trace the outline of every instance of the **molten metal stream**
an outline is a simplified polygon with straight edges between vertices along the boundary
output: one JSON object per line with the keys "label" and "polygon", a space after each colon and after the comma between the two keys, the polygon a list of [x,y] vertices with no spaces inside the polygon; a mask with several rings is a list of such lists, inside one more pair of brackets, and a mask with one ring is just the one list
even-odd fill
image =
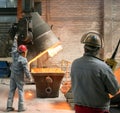
{"label": "molten metal stream", "polygon": [[28,62],[28,66],[30,70],[30,64],[36,60],[41,57],[45,54],[49,52],[49,50],[51,50],[60,45],[60,42],[59,42],[55,44],[43,52],[39,54],[31,60]]}
{"label": "molten metal stream", "polygon": [[31,71],[33,73],[63,73],[65,72],[60,69],[62,68],[32,68]]}

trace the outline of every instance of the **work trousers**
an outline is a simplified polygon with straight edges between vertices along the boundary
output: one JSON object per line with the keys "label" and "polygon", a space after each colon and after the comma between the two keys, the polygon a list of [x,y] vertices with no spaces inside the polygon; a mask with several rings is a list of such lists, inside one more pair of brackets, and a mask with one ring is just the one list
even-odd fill
{"label": "work trousers", "polygon": [[7,102],[7,107],[12,107],[15,93],[16,89],[18,89],[19,100],[18,103],[18,107],[19,109],[22,105],[23,107],[24,101],[23,87],[24,85],[24,75],[16,75],[13,73],[11,73],[10,84],[10,89]]}
{"label": "work trousers", "polygon": [[75,113],[111,113],[107,110],[104,110],[96,108],[87,107],[85,106],[75,105]]}

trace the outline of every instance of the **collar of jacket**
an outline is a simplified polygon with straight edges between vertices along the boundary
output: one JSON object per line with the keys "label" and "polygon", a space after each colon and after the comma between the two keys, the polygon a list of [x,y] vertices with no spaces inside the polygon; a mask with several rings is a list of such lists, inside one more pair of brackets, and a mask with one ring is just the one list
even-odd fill
{"label": "collar of jacket", "polygon": [[99,60],[103,61],[105,61],[97,57],[92,54],[88,53],[84,53],[84,56],[88,56],[93,57]]}

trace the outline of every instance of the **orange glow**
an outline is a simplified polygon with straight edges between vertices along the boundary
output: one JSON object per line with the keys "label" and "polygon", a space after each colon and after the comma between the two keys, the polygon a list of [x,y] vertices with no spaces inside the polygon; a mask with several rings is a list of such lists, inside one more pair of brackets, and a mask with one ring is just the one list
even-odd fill
{"label": "orange glow", "polygon": [[69,110],[67,109],[71,110],[72,109],[68,103],[64,102],[56,102],[52,104],[51,107],[53,107],[55,109],[63,109],[64,107],[64,110]]}
{"label": "orange glow", "polygon": [[25,95],[25,99],[30,100],[28,99],[33,99],[35,96],[35,92],[31,90],[25,90],[24,97]]}
{"label": "orange glow", "polygon": [[28,62],[29,70],[30,68],[30,64],[36,60],[41,57],[45,54],[47,53],[52,49],[53,49],[59,45],[60,45],[60,42],[59,42],[57,43],[56,43],[52,46],[43,52],[39,54],[34,58]]}
{"label": "orange glow", "polygon": [[30,92],[28,92],[28,96],[32,96],[33,94]]}
{"label": "orange glow", "polygon": [[116,69],[114,73],[119,84],[120,84],[120,68]]}
{"label": "orange glow", "polygon": [[65,72],[60,69],[62,68],[32,68],[31,71],[33,73],[63,73]]}
{"label": "orange glow", "polygon": [[65,94],[70,90],[71,86],[71,81],[66,81],[62,83],[62,85],[60,89],[63,94]]}
{"label": "orange glow", "polygon": [[[117,80],[120,85],[120,68],[119,68],[115,70],[114,73]],[[114,96],[110,95],[110,99],[111,98]],[[120,93],[120,89],[119,92],[117,93]]]}

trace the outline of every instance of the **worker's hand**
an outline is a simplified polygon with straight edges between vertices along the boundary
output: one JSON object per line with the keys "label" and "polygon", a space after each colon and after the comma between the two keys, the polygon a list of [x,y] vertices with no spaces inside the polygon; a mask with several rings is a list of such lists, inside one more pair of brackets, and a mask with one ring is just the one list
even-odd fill
{"label": "worker's hand", "polygon": [[32,77],[30,77],[28,78],[29,82],[33,82],[33,81]]}
{"label": "worker's hand", "polygon": [[14,38],[14,39],[18,40],[18,34],[16,34]]}
{"label": "worker's hand", "polygon": [[24,80],[27,84],[28,83],[33,82],[33,78],[31,77],[25,77]]}

